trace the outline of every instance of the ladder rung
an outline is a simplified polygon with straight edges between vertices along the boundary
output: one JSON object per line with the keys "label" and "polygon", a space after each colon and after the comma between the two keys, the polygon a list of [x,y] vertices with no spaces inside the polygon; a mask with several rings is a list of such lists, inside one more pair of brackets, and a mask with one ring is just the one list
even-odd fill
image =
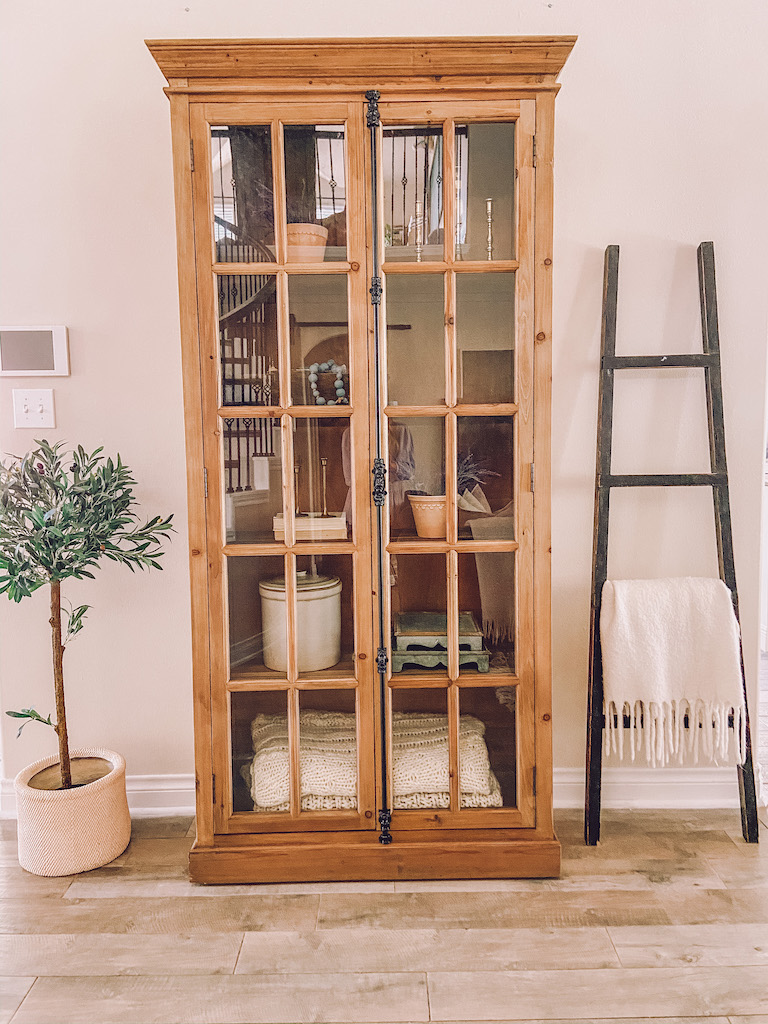
{"label": "ladder rung", "polygon": [[654,486],[722,486],[726,484],[727,480],[726,474],[716,474],[711,473],[707,474],[604,474],[599,477],[598,485],[602,487],[631,487]]}
{"label": "ladder rung", "polygon": [[707,367],[718,364],[718,354],[709,354],[697,353],[692,354],[655,355],[643,356],[625,356],[607,355],[602,358],[602,369],[663,368],[672,367]]}

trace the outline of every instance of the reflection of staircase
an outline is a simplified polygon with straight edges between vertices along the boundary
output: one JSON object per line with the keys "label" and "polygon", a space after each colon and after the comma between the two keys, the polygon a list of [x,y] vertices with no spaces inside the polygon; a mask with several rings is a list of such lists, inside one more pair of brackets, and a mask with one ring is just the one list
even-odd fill
{"label": "reflection of staircase", "polygon": [[[220,343],[222,402],[224,406],[267,406],[277,403],[276,312],[276,277],[272,274],[227,274],[218,276],[218,318]],[[274,456],[274,419],[232,417],[224,420],[223,436],[225,484],[227,493],[251,491],[254,484],[252,458]],[[240,239],[238,227],[217,216],[216,223],[225,235],[216,242],[217,263],[274,261],[273,253],[261,243],[246,243]]]}

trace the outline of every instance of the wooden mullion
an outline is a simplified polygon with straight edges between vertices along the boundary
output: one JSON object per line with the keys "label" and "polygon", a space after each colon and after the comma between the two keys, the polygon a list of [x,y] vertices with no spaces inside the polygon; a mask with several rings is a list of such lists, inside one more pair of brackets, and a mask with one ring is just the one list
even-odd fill
{"label": "wooden mullion", "polygon": [[446,418],[445,427],[446,432],[445,445],[445,480],[447,531],[447,541],[449,545],[456,545],[458,537],[457,489],[457,419],[454,413],[450,412]]}
{"label": "wooden mullion", "polygon": [[444,300],[445,306],[444,319],[446,394],[446,404],[449,408],[453,408],[457,405],[458,397],[458,382],[457,327],[456,323],[457,311],[456,282],[455,275],[451,272],[447,272],[444,281]]}
{"label": "wooden mullion", "polygon": [[436,539],[416,539],[412,540],[399,540],[391,541],[387,546],[389,551],[394,554],[403,553],[440,553],[455,549],[459,551],[468,553],[497,551],[502,552],[517,551],[519,546],[518,542],[510,540],[459,540],[454,544]]}
{"label": "wooden mullion", "polygon": [[460,724],[460,697],[458,685],[453,684],[447,688],[448,745],[449,765],[449,810],[453,813],[460,811],[460,750],[459,746]]}
{"label": "wooden mullion", "polygon": [[[287,213],[284,142],[283,126],[284,121],[272,121],[271,128],[273,160],[273,210],[275,237],[276,257],[278,265],[284,266],[287,259]],[[282,402],[287,402],[287,393],[281,397]]]}
{"label": "wooden mullion", "polygon": [[297,635],[297,594],[296,555],[289,551],[285,556],[285,585],[286,607],[287,657],[287,671],[288,681],[292,684],[298,680],[298,652],[297,645],[299,639]]}
{"label": "wooden mullion", "polygon": [[297,818],[301,811],[300,746],[300,715],[299,690],[292,686],[287,692],[288,709],[289,773],[290,812],[292,818]]}
{"label": "wooden mullion", "polygon": [[481,261],[459,261],[432,260],[423,262],[391,261],[383,264],[382,269],[385,275],[390,274],[433,274],[444,273],[448,270],[452,270],[457,273],[506,273],[513,272],[519,269],[520,265],[517,260],[500,260],[491,262]]}
{"label": "wooden mullion", "polygon": [[443,195],[444,245],[444,260],[449,265],[453,263],[455,258],[455,240],[457,197],[457,185],[455,179],[455,123],[453,119],[448,119],[443,126]]}
{"label": "wooden mullion", "polygon": [[457,680],[460,671],[459,662],[459,632],[458,628],[459,610],[458,585],[458,554],[454,549],[447,552],[446,567],[447,599],[447,623],[448,675],[451,680]]}
{"label": "wooden mullion", "polygon": [[348,272],[352,267],[348,261],[332,261],[320,263],[290,263],[285,266],[276,262],[256,262],[240,262],[214,263],[212,270],[217,276],[240,275],[257,275],[261,276],[274,275],[282,268],[292,274],[301,275],[335,274]]}

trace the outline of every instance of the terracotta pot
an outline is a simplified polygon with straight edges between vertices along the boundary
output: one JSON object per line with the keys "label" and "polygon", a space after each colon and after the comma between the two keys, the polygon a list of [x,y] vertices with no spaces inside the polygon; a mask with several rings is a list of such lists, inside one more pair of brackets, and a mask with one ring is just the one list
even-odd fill
{"label": "terracotta pot", "polygon": [[325,254],[325,248],[328,236],[328,229],[322,225],[305,223],[287,224],[287,261],[304,263],[315,262],[323,262]]}
{"label": "terracotta pot", "polygon": [[418,495],[408,494],[416,526],[417,536],[425,538],[446,538],[446,495]]}
{"label": "terracotta pot", "polygon": [[125,761],[121,755],[106,749],[95,748],[72,751],[73,779],[85,759],[100,759],[108,763],[105,776],[67,790],[35,788],[36,777],[59,762],[57,754],[31,764],[20,772],[15,780],[18,822],[18,854],[21,867],[34,874],[46,876],[59,876],[84,872],[107,864],[122,853],[130,841],[131,825],[125,786]]}

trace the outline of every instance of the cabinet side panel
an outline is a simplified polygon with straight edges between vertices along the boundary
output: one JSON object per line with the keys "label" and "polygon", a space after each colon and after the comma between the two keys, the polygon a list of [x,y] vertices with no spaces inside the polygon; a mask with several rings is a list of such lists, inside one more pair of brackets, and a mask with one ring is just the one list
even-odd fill
{"label": "cabinet side panel", "polygon": [[198,322],[189,118],[189,101],[185,95],[170,96],[178,257],[178,268],[187,468],[188,526],[190,562],[195,752],[197,835],[199,845],[211,844],[213,835],[212,807],[208,604],[206,519]]}
{"label": "cabinet side panel", "polygon": [[534,510],[534,584],[536,707],[537,829],[548,835],[552,835],[552,720],[551,591],[551,418],[552,340],[553,183],[554,93],[540,93],[536,99],[536,176],[534,406],[535,439],[534,444],[535,474]]}

